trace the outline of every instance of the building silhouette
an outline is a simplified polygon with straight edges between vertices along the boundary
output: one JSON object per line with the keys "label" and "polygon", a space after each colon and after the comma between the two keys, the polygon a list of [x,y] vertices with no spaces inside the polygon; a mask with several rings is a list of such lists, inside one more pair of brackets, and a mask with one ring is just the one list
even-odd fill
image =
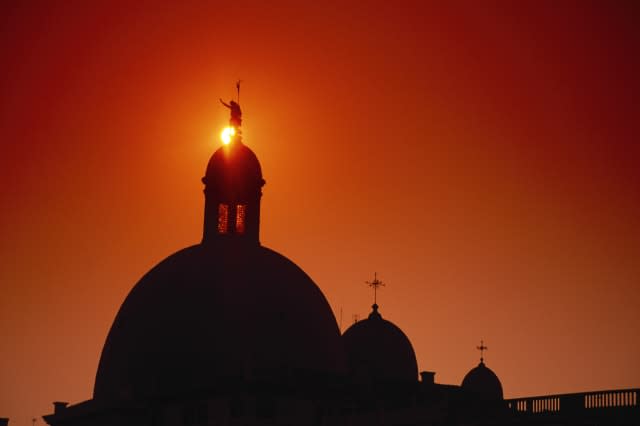
{"label": "building silhouette", "polygon": [[205,211],[202,243],[175,252],[149,271],[132,289],[119,310],[105,342],[96,375],[93,398],[71,406],[64,402],[54,402],[54,412],[43,417],[50,426],[183,425],[391,425],[640,424],[639,389],[504,400],[500,379],[484,364],[484,359],[466,375],[460,386],[435,383],[435,372],[419,372],[412,344],[400,328],[383,317],[375,300],[369,317],[350,326],[342,336],[330,307],[320,289],[302,269],[283,256],[260,244],[260,203],[264,181],[258,157],[242,142],[240,111],[238,104],[230,123],[236,129],[232,142],[219,148],[210,159],[204,177]]}

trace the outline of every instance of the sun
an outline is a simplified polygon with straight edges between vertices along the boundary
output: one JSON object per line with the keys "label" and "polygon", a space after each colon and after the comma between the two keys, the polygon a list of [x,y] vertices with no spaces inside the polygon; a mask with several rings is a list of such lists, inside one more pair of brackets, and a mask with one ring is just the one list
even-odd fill
{"label": "sun", "polygon": [[220,136],[222,141],[224,145],[227,145],[232,141],[233,137],[236,133],[236,131],[234,127],[228,126],[223,129]]}

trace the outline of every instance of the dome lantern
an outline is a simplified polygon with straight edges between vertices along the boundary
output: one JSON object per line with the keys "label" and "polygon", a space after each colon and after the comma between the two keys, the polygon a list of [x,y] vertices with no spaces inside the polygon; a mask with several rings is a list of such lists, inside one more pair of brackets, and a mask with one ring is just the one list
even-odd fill
{"label": "dome lantern", "polygon": [[222,104],[230,109],[229,129],[227,142],[215,152],[209,161],[205,176],[201,179],[205,185],[205,205],[203,243],[232,239],[252,243],[259,244],[260,201],[262,194],[262,187],[265,183],[262,175],[260,163],[253,151],[242,143],[242,135],[240,127],[242,122],[240,105],[233,100],[228,104],[221,100]]}

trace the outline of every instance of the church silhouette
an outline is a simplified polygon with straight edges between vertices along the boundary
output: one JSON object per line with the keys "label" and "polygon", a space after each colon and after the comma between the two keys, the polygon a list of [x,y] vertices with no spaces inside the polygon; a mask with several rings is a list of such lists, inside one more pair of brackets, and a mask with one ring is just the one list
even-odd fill
{"label": "church silhouette", "polygon": [[[229,143],[220,147],[209,160],[204,178],[205,210],[202,243],[175,252],[149,271],[133,288],[122,305],[106,338],[96,375],[92,399],[73,405],[55,401],[53,413],[43,417],[50,426],[81,426],[278,425],[640,425],[639,389],[631,389],[503,400],[503,388],[497,375],[483,361],[484,342],[480,343],[481,359],[458,386],[435,383],[433,372],[419,372],[412,344],[400,328],[384,317],[384,311],[375,300],[368,318],[356,322],[341,335],[334,315],[321,290],[301,268],[282,255],[260,244],[260,205],[264,180],[258,158],[242,141],[240,107],[234,101],[230,123],[234,131]],[[376,291],[381,282],[376,278],[370,283]]]}

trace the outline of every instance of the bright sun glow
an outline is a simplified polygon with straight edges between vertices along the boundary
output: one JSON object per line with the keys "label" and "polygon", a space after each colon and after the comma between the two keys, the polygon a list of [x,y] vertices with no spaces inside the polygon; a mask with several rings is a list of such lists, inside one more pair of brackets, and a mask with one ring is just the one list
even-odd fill
{"label": "bright sun glow", "polygon": [[225,127],[222,131],[221,133],[221,137],[222,141],[225,145],[228,145],[231,141],[236,132],[234,127]]}

